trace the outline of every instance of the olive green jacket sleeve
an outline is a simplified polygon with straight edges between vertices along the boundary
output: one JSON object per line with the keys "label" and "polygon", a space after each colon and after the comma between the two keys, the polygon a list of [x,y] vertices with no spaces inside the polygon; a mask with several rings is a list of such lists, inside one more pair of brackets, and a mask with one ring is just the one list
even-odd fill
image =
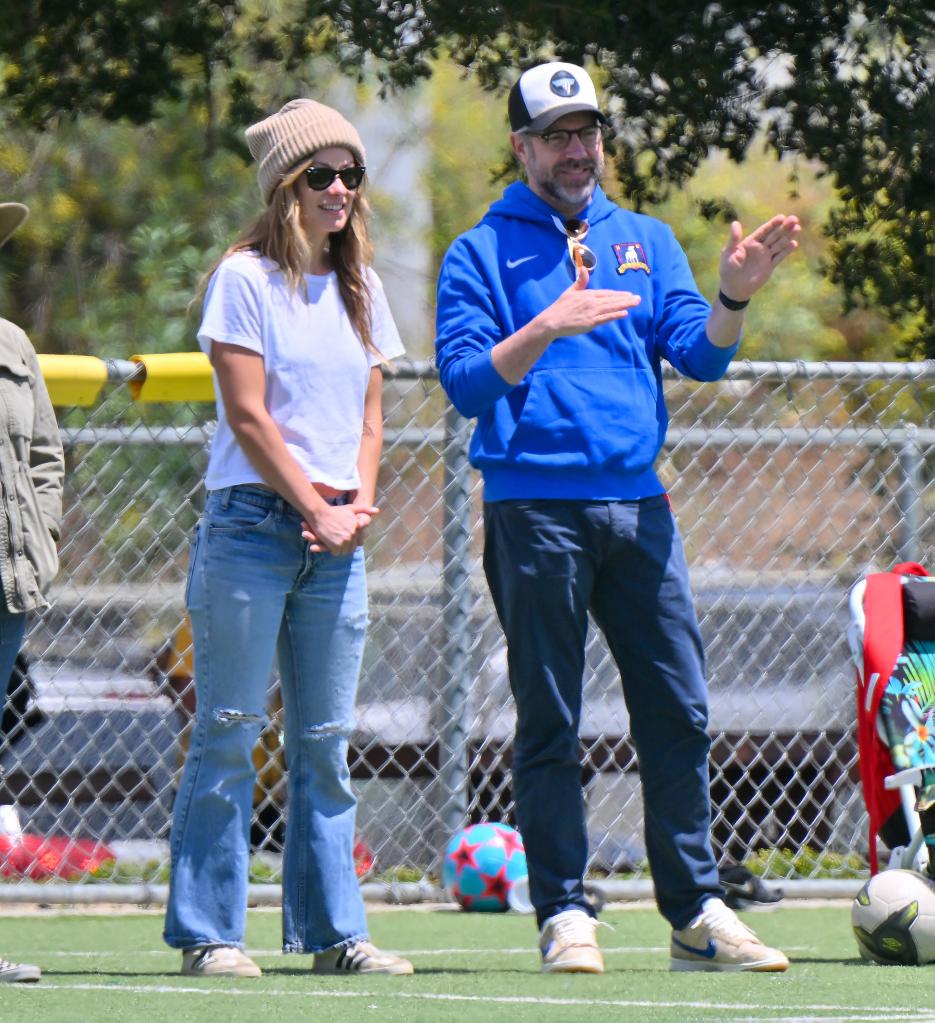
{"label": "olive green jacket sleeve", "polygon": [[58,567],[57,543],[61,529],[64,470],[63,450],[55,416],[35,351],[25,333],[9,321],[0,320],[0,503],[0,581],[3,597],[9,611],[22,612],[45,606],[44,594],[55,577]]}

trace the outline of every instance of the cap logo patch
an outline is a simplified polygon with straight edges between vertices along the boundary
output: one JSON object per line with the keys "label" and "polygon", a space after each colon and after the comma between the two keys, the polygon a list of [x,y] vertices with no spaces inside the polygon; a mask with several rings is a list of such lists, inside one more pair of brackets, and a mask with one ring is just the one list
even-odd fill
{"label": "cap logo patch", "polygon": [[579,92],[580,87],[578,82],[572,74],[565,70],[560,70],[552,76],[549,83],[551,91],[558,96],[565,98],[569,98],[575,95]]}
{"label": "cap logo patch", "polygon": [[612,247],[618,261],[617,274],[623,274],[629,270],[642,270],[648,275],[651,271],[641,244],[634,242],[615,243]]}

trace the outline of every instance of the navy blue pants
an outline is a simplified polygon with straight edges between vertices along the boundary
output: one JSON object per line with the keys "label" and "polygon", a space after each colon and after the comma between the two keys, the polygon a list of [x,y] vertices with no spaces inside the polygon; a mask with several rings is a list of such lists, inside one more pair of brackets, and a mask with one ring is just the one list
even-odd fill
{"label": "navy blue pants", "polygon": [[643,787],[646,847],[659,909],[675,929],[687,925],[710,895],[722,895],[710,840],[707,713],[703,652],[682,545],[666,496],[615,502],[540,500],[486,502],[484,568],[507,643],[509,674],[517,711],[512,773],[517,822],[527,848],[531,897],[539,923],[561,911],[578,907],[591,912],[582,887],[588,852],[579,753],[579,731],[588,611],[602,631],[620,672]]}
{"label": "navy blue pants", "polygon": [[[25,613],[8,611],[2,596],[0,596],[0,694],[5,694],[7,690],[7,685],[24,638],[27,617]],[[2,700],[0,700],[0,710],[2,710]]]}

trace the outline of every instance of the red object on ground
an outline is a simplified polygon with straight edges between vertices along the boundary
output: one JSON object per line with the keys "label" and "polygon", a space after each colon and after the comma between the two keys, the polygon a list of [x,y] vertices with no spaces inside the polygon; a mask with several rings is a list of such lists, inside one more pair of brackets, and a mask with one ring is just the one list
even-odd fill
{"label": "red object on ground", "polygon": [[372,871],[375,863],[375,857],[372,851],[361,840],[355,842],[353,850],[356,874],[358,878],[362,878]]}
{"label": "red object on ground", "polygon": [[105,860],[114,859],[114,853],[108,846],[91,840],[75,839],[65,836],[44,836],[25,833],[17,836],[0,835],[0,874],[10,877],[25,877],[34,880],[53,878],[69,879],[97,869]]}

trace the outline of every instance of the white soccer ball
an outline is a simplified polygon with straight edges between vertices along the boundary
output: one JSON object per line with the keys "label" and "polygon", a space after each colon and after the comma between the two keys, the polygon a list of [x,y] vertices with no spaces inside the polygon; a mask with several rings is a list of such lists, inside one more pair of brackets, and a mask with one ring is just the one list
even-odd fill
{"label": "white soccer ball", "polygon": [[883,964],[922,965],[935,962],[935,881],[913,871],[893,868],[877,874],[866,883],[852,903],[852,926],[862,958]]}

